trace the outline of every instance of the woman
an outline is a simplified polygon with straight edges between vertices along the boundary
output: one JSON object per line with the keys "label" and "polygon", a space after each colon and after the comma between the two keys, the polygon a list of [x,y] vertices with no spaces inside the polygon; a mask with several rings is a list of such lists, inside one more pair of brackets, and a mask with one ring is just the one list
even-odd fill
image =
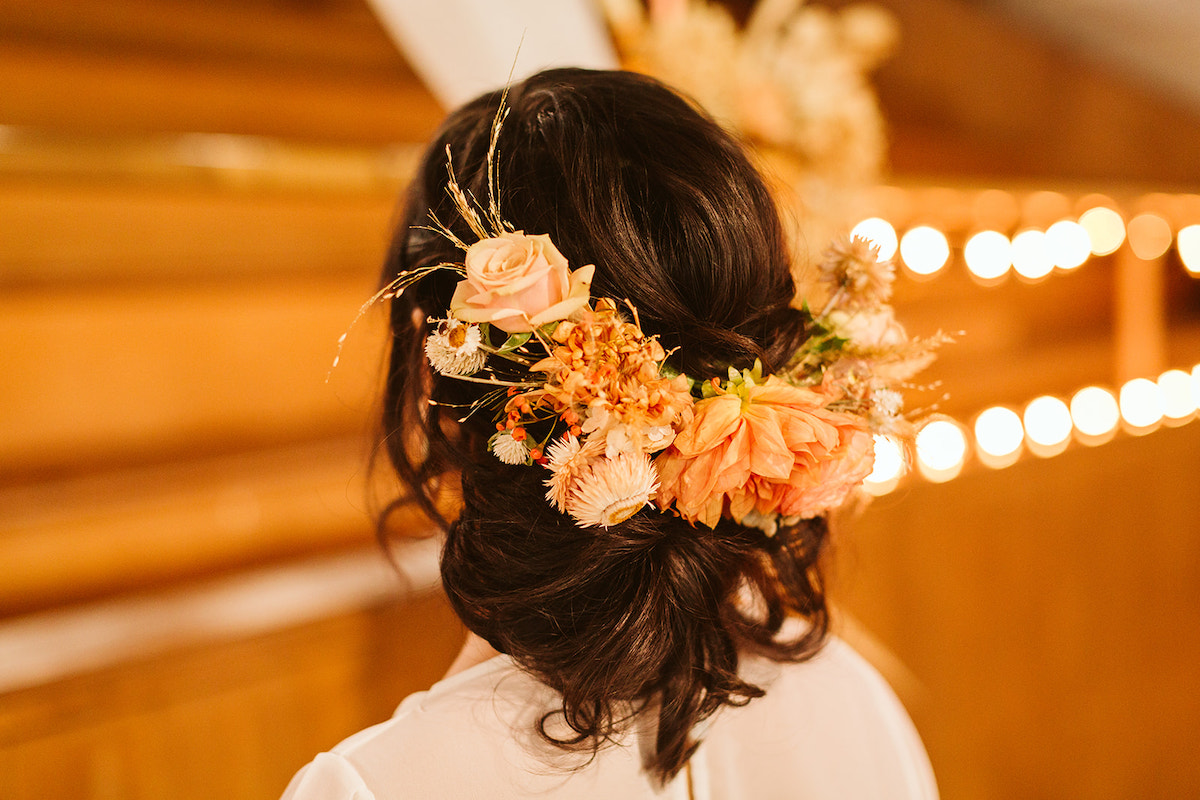
{"label": "woman", "polygon": [[[462,652],[441,683],[404,701],[393,719],[362,732],[317,758],[294,778],[286,798],[496,797],[929,798],[937,795],[924,751],[907,717],[882,680],[843,643],[830,642],[819,560],[828,536],[823,514],[844,500],[871,469],[871,419],[898,422],[895,398],[863,366],[901,360],[896,342],[853,344],[835,328],[882,315],[891,275],[853,246],[837,251],[827,268],[833,294],[820,315],[798,309],[785,239],[773,200],[739,146],[711,120],[650,78],[626,73],[552,70],[466,105],[445,121],[413,182],[387,269],[393,340],[384,416],[387,450],[413,501],[447,531],[441,566],[445,592],[470,632]],[[461,484],[461,509],[451,522],[440,511]]]}

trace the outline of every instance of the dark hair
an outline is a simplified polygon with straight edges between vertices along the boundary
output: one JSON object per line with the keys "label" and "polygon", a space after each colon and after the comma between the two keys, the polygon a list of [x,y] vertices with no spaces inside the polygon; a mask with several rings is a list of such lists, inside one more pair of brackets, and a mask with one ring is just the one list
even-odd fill
{"label": "dark hair", "polygon": [[[390,507],[414,503],[447,532],[441,566],[444,589],[466,626],[562,695],[562,717],[575,735],[564,740],[541,734],[562,747],[598,748],[620,732],[628,714],[657,714],[657,742],[644,768],[663,782],[678,773],[696,747],[692,728],[723,705],[741,705],[764,693],[738,676],[739,654],[753,651],[777,660],[802,660],[818,652],[828,625],[819,561],[828,533],[823,518],[786,527],[773,537],[724,519],[712,530],[648,508],[612,528],[581,528],[545,501],[544,469],[503,464],[485,449],[496,422],[483,412],[459,421],[479,387],[432,373],[424,358],[425,317],[447,309],[457,276],[443,270],[427,277],[391,302],[392,345],[384,414],[387,452],[410,492]],[[548,234],[573,266],[596,264],[591,296],[631,301],[646,333],[659,335],[674,367],[694,377],[720,376],[760,359],[768,372],[783,366],[807,334],[804,314],[790,306],[795,292],[785,238],[772,197],[738,143],[709,118],[655,80],[636,74],[568,69],[543,72],[510,88],[495,164],[501,214],[519,230]],[[411,185],[383,279],[423,265],[462,259],[451,243],[423,227],[432,211],[464,241],[474,241],[445,193],[447,146],[462,188],[481,201],[488,197],[486,161],[491,127],[502,97],[497,92],[479,98],[450,115],[436,135]],[[459,477],[462,509],[452,522],[440,512],[437,495]],[[781,639],[780,626],[788,615],[802,615],[809,623],[795,639]]]}

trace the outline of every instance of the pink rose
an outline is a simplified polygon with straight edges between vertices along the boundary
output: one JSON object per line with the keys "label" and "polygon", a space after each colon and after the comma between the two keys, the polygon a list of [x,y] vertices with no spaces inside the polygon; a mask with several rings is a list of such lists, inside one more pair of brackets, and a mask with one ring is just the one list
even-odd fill
{"label": "pink rose", "polygon": [[450,304],[450,316],[468,323],[489,323],[509,333],[527,332],[551,322],[564,320],[587,304],[595,265],[588,265],[573,271],[547,235],[526,235],[518,231],[479,241],[468,249],[465,258],[466,278],[457,285]]}

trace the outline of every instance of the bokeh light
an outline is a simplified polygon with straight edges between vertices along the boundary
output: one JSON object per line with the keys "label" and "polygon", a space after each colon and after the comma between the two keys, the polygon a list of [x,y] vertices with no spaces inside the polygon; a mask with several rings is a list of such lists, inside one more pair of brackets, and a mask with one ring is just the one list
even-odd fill
{"label": "bokeh light", "polygon": [[896,231],[890,223],[881,218],[873,217],[864,220],[855,225],[851,232],[851,236],[857,236],[869,240],[879,248],[879,260],[884,261],[892,258],[896,253],[898,242]]}
{"label": "bokeh light", "polygon": [[1072,418],[1069,410],[1064,402],[1054,396],[1042,396],[1030,402],[1026,407],[1023,415],[1026,434],[1032,453],[1043,456],[1052,455],[1066,446],[1072,432]]}
{"label": "bokeh light", "polygon": [[1091,252],[1096,255],[1107,255],[1116,251],[1124,241],[1126,234],[1124,222],[1120,214],[1109,208],[1101,206],[1090,209],[1082,214],[1079,219],[1079,224],[1085,229],[1091,243]]}
{"label": "bokeh light", "polygon": [[1180,258],[1188,272],[1195,276],[1200,276],[1200,224],[1186,226],[1178,232],[1176,241]]}
{"label": "bokeh light", "polygon": [[935,419],[924,425],[918,433],[916,439],[916,448],[918,465],[922,474],[928,479],[934,482],[943,482],[954,477],[961,471],[967,452],[967,444],[966,437],[960,425],[948,419]]}
{"label": "bokeh light", "polygon": [[1119,401],[1121,417],[1134,432],[1142,432],[1151,428],[1161,421],[1163,414],[1162,399],[1158,384],[1146,378],[1138,378],[1128,382],[1120,388]]}
{"label": "bokeh light", "polygon": [[1013,267],[1022,277],[1033,280],[1043,278],[1053,270],[1054,264],[1047,247],[1044,233],[1037,230],[1026,230],[1016,235],[1012,241],[1011,255]]}
{"label": "bokeh light", "polygon": [[1170,227],[1166,220],[1159,216],[1152,214],[1142,214],[1130,220],[1127,233],[1130,246],[1137,257],[1146,260],[1153,260],[1163,255],[1171,245],[1172,235]]}
{"label": "bokeh light", "polygon": [[1070,405],[1070,414],[1076,429],[1085,436],[1093,439],[1106,436],[1114,432],[1120,420],[1120,414],[1117,401],[1111,392],[1098,386],[1091,386],[1080,390],[1072,397]]}
{"label": "bokeh light", "polygon": [[1020,417],[1010,409],[999,405],[985,410],[976,418],[974,426],[975,439],[980,460],[985,464],[992,467],[1007,466],[1015,461],[1020,452],[1024,438],[1024,431]]}
{"label": "bokeh light", "polygon": [[1091,254],[1091,242],[1087,231],[1078,223],[1066,219],[1052,224],[1045,233],[1045,244],[1051,261],[1058,267],[1068,270],[1075,269],[1084,263]]}
{"label": "bokeh light", "polygon": [[864,482],[864,487],[868,493],[879,496],[892,490],[906,471],[904,452],[900,444],[893,438],[878,434],[874,436],[875,452],[874,467],[872,472]]}
{"label": "bokeh light", "polygon": [[913,272],[919,275],[930,275],[941,269],[949,258],[949,244],[944,234],[930,226],[918,226],[907,231],[900,241],[899,248],[904,264]]}
{"label": "bokeh light", "polygon": [[1007,236],[996,231],[988,230],[974,234],[967,242],[964,249],[964,257],[969,271],[978,278],[985,280],[995,280],[1005,275],[1011,266],[1011,243]]}
{"label": "bokeh light", "polygon": [[1157,383],[1163,414],[1170,421],[1183,421],[1189,419],[1197,409],[1197,399],[1194,394],[1192,376],[1183,370],[1173,369],[1162,373],[1158,378]]}

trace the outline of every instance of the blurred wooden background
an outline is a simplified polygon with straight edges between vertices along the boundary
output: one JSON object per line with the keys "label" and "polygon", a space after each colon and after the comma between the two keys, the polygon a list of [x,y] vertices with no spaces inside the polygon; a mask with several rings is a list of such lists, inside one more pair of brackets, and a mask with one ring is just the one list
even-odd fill
{"label": "blurred wooden background", "polygon": [[[349,733],[386,717],[401,697],[441,675],[461,632],[424,571],[404,581],[354,573],[374,555],[368,505],[393,488],[366,480],[381,346],[379,320],[370,316],[350,333],[342,365],[326,380],[339,337],[372,290],[400,188],[441,112],[361,0],[76,0],[69,4],[8,0],[0,11],[0,364],[0,798],[277,797],[293,770]],[[1200,731],[1200,494],[1193,489],[1200,426],[1189,425],[991,472],[975,465],[946,485],[909,482],[842,527],[835,596],[909,671],[899,687],[925,737],[946,798],[1177,797],[1200,793],[1194,750]],[[1200,170],[1196,118],[993,19],[974,4],[949,0],[894,1],[904,45],[877,78],[892,128],[894,181],[918,191],[933,186],[1123,193],[1196,191]],[[985,405],[1114,381],[1114,258],[1040,284],[978,289],[959,265],[933,281],[902,283],[898,299],[913,331],[966,330],[936,368],[952,395],[943,408],[965,418]],[[1168,335],[1164,367],[1200,362],[1199,291],[1169,255],[1159,321]],[[291,601],[310,584],[303,610]]]}

